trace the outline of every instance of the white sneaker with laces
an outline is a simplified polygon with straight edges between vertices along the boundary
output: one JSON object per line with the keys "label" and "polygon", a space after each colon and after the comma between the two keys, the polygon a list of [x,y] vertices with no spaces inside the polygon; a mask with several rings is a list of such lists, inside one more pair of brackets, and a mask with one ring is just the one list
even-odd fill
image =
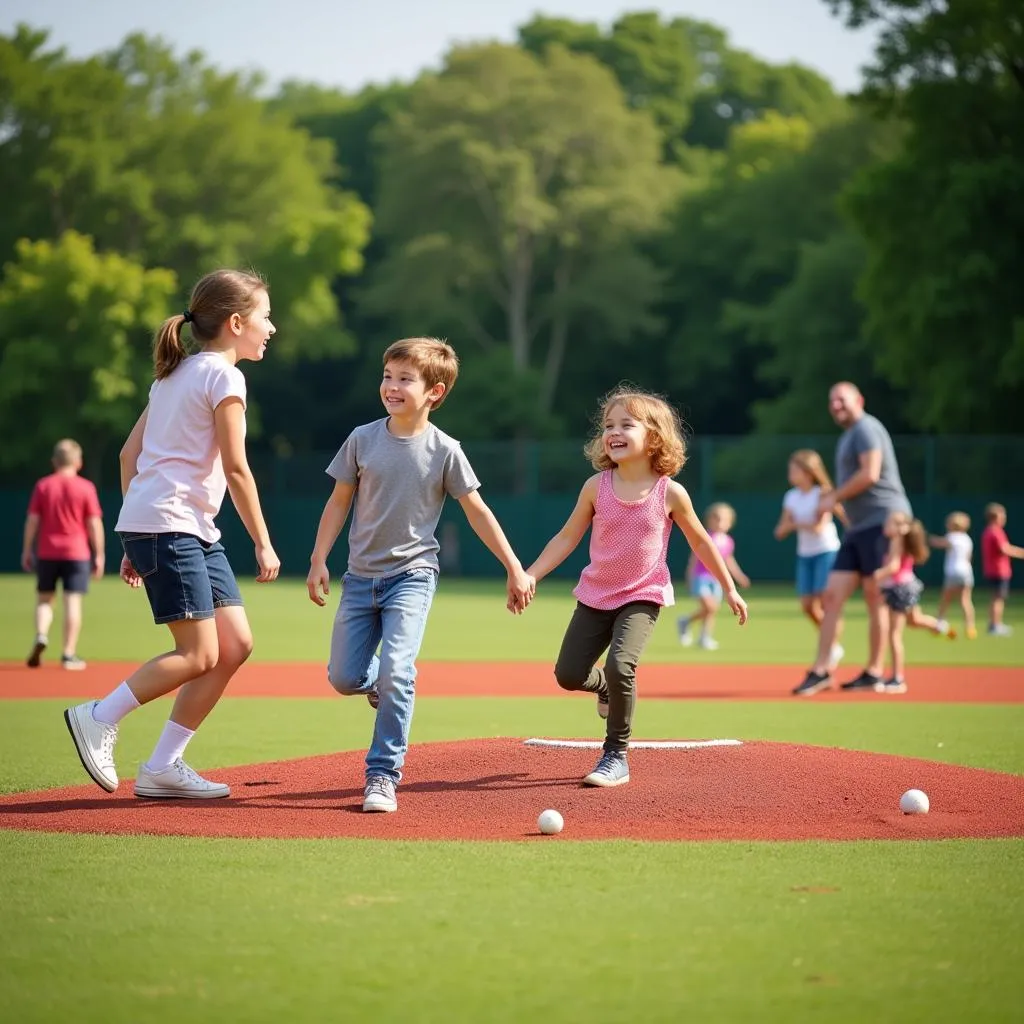
{"label": "white sneaker with laces", "polygon": [[382,812],[389,813],[397,811],[398,806],[394,782],[390,777],[379,775],[368,777],[366,784],[362,808],[364,812]]}
{"label": "white sneaker with laces", "polygon": [[115,792],[119,783],[113,753],[118,734],[117,726],[96,722],[92,712],[99,701],[90,701],[64,710],[64,718],[82,764],[92,779],[107,792]]}
{"label": "white sneaker with laces", "polygon": [[147,764],[140,765],[134,789],[135,796],[155,799],[215,799],[230,796],[230,786],[205,779],[179,758],[167,768],[160,771],[152,771]]}

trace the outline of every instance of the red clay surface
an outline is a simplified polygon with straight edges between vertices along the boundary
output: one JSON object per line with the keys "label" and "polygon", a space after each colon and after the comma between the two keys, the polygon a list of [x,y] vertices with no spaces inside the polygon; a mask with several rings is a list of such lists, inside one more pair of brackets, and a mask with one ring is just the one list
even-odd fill
{"label": "red clay surface", "polygon": [[[794,700],[789,691],[803,678],[805,666],[765,665],[648,664],[638,669],[638,687],[640,698],[756,700]],[[922,666],[910,668],[907,695],[843,694],[832,690],[807,699],[818,701],[893,701],[1018,703],[1024,700],[1024,668],[994,667]],[[548,662],[497,663],[421,662],[416,690],[420,696],[468,697],[473,696],[561,696]],[[91,664],[84,672],[67,672],[53,665],[34,670],[8,663],[0,665],[0,699],[101,697],[138,664]],[[323,666],[313,663],[257,663],[244,666],[227,690],[228,697],[333,697]],[[840,671],[837,682],[854,677],[858,668]]]}
{"label": "red clay surface", "polygon": [[[410,751],[397,814],[362,814],[363,754],[355,752],[211,771],[210,777],[233,785],[232,798],[195,803],[142,801],[131,796],[131,780],[122,781],[119,793],[108,795],[91,785],[0,798],[0,827],[49,831],[200,836],[489,840],[550,839],[537,833],[536,816],[547,807],[559,810],[565,819],[564,839],[750,840],[991,838],[1024,835],[1024,777],[882,754],[766,742],[686,750],[632,750],[630,784],[609,791],[581,786],[580,779],[597,760],[595,750],[528,747],[515,738],[414,745]],[[904,816],[897,807],[900,794],[911,787],[925,790],[933,808],[928,815]]]}

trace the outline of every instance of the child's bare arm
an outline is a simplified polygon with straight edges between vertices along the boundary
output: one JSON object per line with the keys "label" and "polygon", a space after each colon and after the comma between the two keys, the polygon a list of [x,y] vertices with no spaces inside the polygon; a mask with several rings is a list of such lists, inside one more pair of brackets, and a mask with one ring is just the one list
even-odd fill
{"label": "child's bare arm", "polygon": [[30,512],[27,516],[24,526],[22,555],[21,556],[21,564],[24,571],[30,572],[34,569],[35,563],[33,548],[40,524],[40,515]]}
{"label": "child's bare arm", "polygon": [[1010,544],[1004,545],[1002,550],[1004,555],[1014,558],[1020,559],[1024,558],[1024,548]]}
{"label": "child's bare arm", "polygon": [[948,540],[945,537],[933,535],[929,535],[928,542],[931,547],[938,549],[948,549],[950,545]]}
{"label": "child's bare arm", "polygon": [[598,477],[594,476],[587,480],[580,492],[576,505],[563,527],[549,542],[527,570],[528,574],[539,581],[560,565],[575,549],[589,527],[594,515],[597,495],[597,485]]}
{"label": "child's bare arm", "polygon": [[739,566],[734,556],[730,555],[725,560],[727,567],[741,587],[750,587],[750,579]]}
{"label": "child's bare arm", "polygon": [[148,417],[148,404],[134,426],[121,450],[119,458],[122,496],[126,494],[131,481],[137,473],[137,462],[142,450],[144,432]]}
{"label": "child's bare arm", "polygon": [[493,513],[483,500],[476,489],[458,500],[471,527],[479,538],[505,568],[507,573],[507,605],[510,611],[518,613],[525,609],[534,596],[536,583],[524,570]]}
{"label": "child's bare arm", "polygon": [[788,508],[783,508],[780,518],[774,530],[774,535],[775,539],[781,541],[793,533],[797,528],[796,524],[791,513]]}
{"label": "child's bare arm", "polygon": [[727,603],[742,625],[746,622],[748,616],[746,603],[739,595],[728,567],[720,552],[711,539],[693,508],[692,502],[684,488],[673,480],[669,485],[667,497],[670,511],[673,519],[685,535],[693,553],[703,564],[709,568],[721,586]]}
{"label": "child's bare arm", "polygon": [[328,499],[320,519],[313,550],[310,559],[310,568],[307,578],[307,590],[310,600],[322,607],[326,602],[326,597],[329,593],[329,572],[327,568],[326,561],[343,527],[349,513],[356,488],[356,484],[338,481]]}

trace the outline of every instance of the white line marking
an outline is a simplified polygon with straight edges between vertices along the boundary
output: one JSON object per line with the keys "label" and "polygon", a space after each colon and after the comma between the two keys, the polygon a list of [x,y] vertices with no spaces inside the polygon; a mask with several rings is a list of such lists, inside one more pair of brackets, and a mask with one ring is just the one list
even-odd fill
{"label": "white line marking", "polygon": [[[630,741],[630,749],[688,749],[712,747],[735,746],[741,746],[743,742],[735,739],[712,739],[692,741]],[[599,749],[603,747],[603,741],[549,739],[539,738],[530,738],[523,741],[527,746],[587,749]]]}

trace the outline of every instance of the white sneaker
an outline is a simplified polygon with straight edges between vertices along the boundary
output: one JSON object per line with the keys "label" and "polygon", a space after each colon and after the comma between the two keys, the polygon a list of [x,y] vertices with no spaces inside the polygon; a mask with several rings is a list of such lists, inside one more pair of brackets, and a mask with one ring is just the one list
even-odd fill
{"label": "white sneaker", "polygon": [[938,619],[936,622],[935,633],[938,635],[944,635],[949,633],[950,629],[948,621],[944,619]]}
{"label": "white sneaker", "polygon": [[711,637],[707,636],[701,636],[698,642],[699,646],[704,650],[713,651],[719,649],[719,643]]}
{"label": "white sneaker", "polygon": [[398,807],[394,781],[389,777],[378,775],[368,777],[364,791],[364,799],[362,808],[364,812],[382,812],[389,813],[397,811]]}
{"label": "white sneaker", "polygon": [[96,722],[92,712],[99,701],[90,701],[65,710],[64,718],[82,764],[92,779],[107,792],[114,792],[119,784],[113,753],[118,733],[117,726]]}
{"label": "white sneaker", "polygon": [[842,645],[838,643],[834,643],[830,652],[830,668],[833,672],[837,668],[845,655],[845,650]]}
{"label": "white sneaker", "polygon": [[167,768],[160,771],[152,771],[147,764],[140,765],[134,788],[135,796],[157,799],[212,799],[228,797],[230,793],[230,786],[205,779],[179,758]]}

